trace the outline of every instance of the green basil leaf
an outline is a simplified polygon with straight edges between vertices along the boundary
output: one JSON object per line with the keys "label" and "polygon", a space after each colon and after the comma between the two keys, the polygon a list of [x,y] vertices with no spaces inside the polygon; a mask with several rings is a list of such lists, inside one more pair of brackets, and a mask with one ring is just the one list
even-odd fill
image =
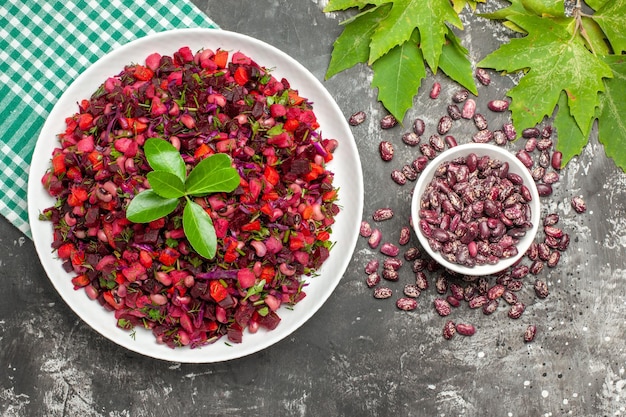
{"label": "green basil leaf", "polygon": [[229,192],[234,190],[240,183],[240,177],[236,169],[232,168],[230,158],[227,154],[217,153],[199,162],[190,173],[185,184],[187,194],[199,196],[217,192]]}
{"label": "green basil leaf", "polygon": [[165,198],[158,195],[151,188],[136,195],[131,201],[126,210],[126,216],[131,222],[138,223],[147,223],[165,216],[175,210],[179,203],[178,198]]}
{"label": "green basil leaf", "polygon": [[158,138],[148,138],[144,144],[144,152],[147,160],[152,169],[156,171],[164,171],[175,175],[184,182],[186,175],[186,171],[185,164],[179,152],[172,144],[165,140]]}
{"label": "green basil leaf", "polygon": [[215,255],[217,246],[217,239],[212,220],[203,208],[195,202],[188,200],[183,212],[183,227],[186,237],[195,251],[200,255],[208,259],[212,259]]}
{"label": "green basil leaf", "polygon": [[150,186],[154,191],[158,195],[165,198],[181,198],[185,193],[185,186],[182,180],[177,176],[169,172],[161,171],[152,171],[147,174],[147,176]]}

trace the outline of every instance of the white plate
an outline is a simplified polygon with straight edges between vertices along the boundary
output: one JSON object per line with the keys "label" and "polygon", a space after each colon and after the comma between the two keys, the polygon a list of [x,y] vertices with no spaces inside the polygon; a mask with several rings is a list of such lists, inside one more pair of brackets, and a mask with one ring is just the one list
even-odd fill
{"label": "white plate", "polygon": [[[194,363],[218,362],[243,357],[271,346],[289,335],[306,322],[324,303],[335,289],[347,268],[356,244],[363,207],[363,182],[361,166],[357,148],[349,127],[339,107],[325,88],[309,71],[295,60],[271,45],[244,35],[216,29],[181,29],[150,35],[127,44],[106,55],[80,75],[65,92],[54,107],[44,125],[35,148],[29,175],[28,194],[28,212],[35,246],[44,269],[59,294],[81,319],[102,335],[121,346],[144,355],[168,361]],[[129,332],[118,328],[113,313],[104,310],[96,301],[90,300],[82,290],[75,291],[70,281],[72,276],[63,270],[61,262],[51,250],[52,236],[52,223],[38,220],[40,213],[55,203],[41,185],[40,180],[49,166],[53,149],[59,145],[56,135],[65,130],[65,118],[77,112],[77,103],[91,95],[106,78],[119,73],[125,64],[143,62],[148,55],[155,52],[170,56],[182,46],[189,46],[193,52],[205,48],[244,52],[261,65],[271,69],[278,79],[285,77],[300,94],[312,101],[324,138],[337,138],[339,145],[328,168],[335,173],[334,185],[339,188],[339,205],[343,208],[336,218],[331,238],[336,244],[327,260],[319,271],[319,276],[308,278],[307,296],[292,309],[281,308],[278,312],[283,320],[274,331],[259,330],[255,335],[245,332],[241,344],[225,344],[225,337],[214,344],[195,349],[185,348],[172,349],[164,345],[157,344],[152,333],[143,329],[137,329],[135,340]]]}

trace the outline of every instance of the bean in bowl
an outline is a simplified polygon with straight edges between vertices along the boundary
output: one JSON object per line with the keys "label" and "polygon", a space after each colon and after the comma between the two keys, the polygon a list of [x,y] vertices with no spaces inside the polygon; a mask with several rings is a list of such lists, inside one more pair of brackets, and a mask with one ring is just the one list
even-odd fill
{"label": "bean in bowl", "polygon": [[425,249],[442,265],[457,272],[472,275],[488,275],[509,267],[523,255],[533,239],[539,222],[539,198],[534,182],[527,169],[510,153],[494,146],[481,144],[470,144],[455,147],[443,153],[428,166],[418,181],[413,199],[412,215],[417,235]]}

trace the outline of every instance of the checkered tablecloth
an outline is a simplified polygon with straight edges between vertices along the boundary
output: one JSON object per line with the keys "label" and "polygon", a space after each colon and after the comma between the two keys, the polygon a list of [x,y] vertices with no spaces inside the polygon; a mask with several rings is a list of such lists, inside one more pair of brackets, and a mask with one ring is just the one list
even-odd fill
{"label": "checkered tablecloth", "polygon": [[39,132],[48,114],[61,94],[84,69],[115,47],[154,32],[178,28],[193,27],[216,28],[216,24],[187,0],[1,0],[0,6],[0,213],[30,238],[27,209],[27,188],[29,165]]}

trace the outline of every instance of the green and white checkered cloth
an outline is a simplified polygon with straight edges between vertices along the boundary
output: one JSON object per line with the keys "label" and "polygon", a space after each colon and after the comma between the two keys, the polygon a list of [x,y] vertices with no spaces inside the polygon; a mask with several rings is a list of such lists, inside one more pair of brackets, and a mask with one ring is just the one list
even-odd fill
{"label": "green and white checkered cloth", "polygon": [[99,58],[116,47],[148,34],[171,29],[193,27],[216,28],[216,24],[187,0],[114,0],[110,1],[92,0],[0,0],[0,213],[30,238],[27,209],[27,188],[29,165],[37,138],[47,116],[59,97],[80,73]]}

